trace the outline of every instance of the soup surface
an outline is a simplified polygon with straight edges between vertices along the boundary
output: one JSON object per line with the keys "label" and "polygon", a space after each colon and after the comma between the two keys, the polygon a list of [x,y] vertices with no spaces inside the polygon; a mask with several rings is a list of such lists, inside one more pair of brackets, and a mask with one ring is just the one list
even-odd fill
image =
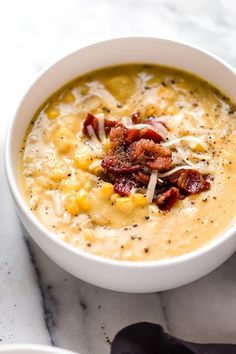
{"label": "soup surface", "polygon": [[36,113],[28,129],[21,149],[20,170],[22,189],[32,211],[48,229],[66,242],[83,250],[114,259],[135,261],[164,259],[190,252],[207,243],[231,225],[236,212],[235,194],[236,182],[236,115],[234,105],[216,89],[197,77],[175,69],[152,65],[138,65],[134,64],[108,68],[89,73],[66,85],[47,100]]}

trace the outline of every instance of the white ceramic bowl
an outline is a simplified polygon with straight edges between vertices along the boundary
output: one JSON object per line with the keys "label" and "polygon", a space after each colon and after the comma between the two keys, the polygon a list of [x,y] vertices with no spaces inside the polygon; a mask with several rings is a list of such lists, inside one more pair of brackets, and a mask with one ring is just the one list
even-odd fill
{"label": "white ceramic bowl", "polygon": [[44,346],[39,345],[19,344],[10,344],[8,345],[1,345],[0,348],[0,354],[76,354],[76,353],[62,349],[54,347]]}
{"label": "white ceramic bowl", "polygon": [[236,101],[236,74],[232,67],[209,53],[191,46],[167,40],[155,38],[120,38],[98,43],[79,50],[58,61],[38,77],[23,98],[11,123],[7,134],[5,155],[8,180],[21,219],[31,236],[50,258],[63,268],[77,277],[98,286],[118,291],[131,292],[149,292],[166,290],[177,287],[196,280],[214,269],[226,260],[236,250],[235,226],[203,247],[191,253],[167,260],[144,262],[119,261],[107,259],[84,252],[60,241],[55,235],[49,232],[31,212],[20,190],[18,178],[18,153],[24,133],[34,113],[49,95],[69,81],[91,70],[122,63],[154,63],[179,68],[193,73],[207,80]]}

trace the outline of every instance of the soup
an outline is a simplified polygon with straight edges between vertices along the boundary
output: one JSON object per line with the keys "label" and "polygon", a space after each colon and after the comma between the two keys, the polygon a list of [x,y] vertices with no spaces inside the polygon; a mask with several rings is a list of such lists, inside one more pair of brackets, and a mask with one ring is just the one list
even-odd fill
{"label": "soup", "polygon": [[143,261],[165,259],[193,251],[217,236],[232,224],[236,210],[234,193],[236,185],[236,119],[235,106],[215,88],[199,78],[179,70],[160,66],[135,64],[107,68],[89,73],[66,85],[48,99],[35,114],[27,130],[20,154],[20,178],[24,195],[32,211],[45,227],[67,243],[85,251],[118,260]]}

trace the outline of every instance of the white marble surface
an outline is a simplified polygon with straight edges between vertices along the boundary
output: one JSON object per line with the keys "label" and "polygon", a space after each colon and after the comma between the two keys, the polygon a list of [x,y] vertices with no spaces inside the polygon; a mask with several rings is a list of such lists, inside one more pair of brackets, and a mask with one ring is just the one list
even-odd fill
{"label": "white marble surface", "polygon": [[43,0],[39,1],[21,0],[0,1],[0,105],[0,140],[1,148],[0,181],[1,186],[0,229],[0,343],[29,342],[56,345],[77,351],[83,354],[109,354],[109,346],[106,342],[106,335],[111,339],[118,330],[128,324],[138,321],[152,321],[160,323],[172,333],[189,340],[202,341],[236,342],[236,254],[217,270],[203,279],[182,288],[160,294],[136,295],[115,293],[94,287],[72,277],[50,261],[30,239],[17,218],[5,179],[3,161],[3,145],[6,126],[16,107],[17,101],[36,74],[58,56],[91,42],[116,36],[133,35],[155,35],[187,41],[212,51],[236,66],[236,52],[235,48],[236,32],[236,0],[195,1],[183,0],[119,0]]}

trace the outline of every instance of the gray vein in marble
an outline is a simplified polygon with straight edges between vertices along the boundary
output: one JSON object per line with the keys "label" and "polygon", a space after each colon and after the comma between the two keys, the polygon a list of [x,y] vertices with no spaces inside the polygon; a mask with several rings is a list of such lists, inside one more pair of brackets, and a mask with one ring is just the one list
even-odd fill
{"label": "gray vein in marble", "polygon": [[157,297],[158,296],[160,297],[160,301],[163,313],[163,316],[165,321],[165,325],[167,332],[172,333],[172,329],[171,328],[169,319],[168,310],[165,303],[164,293],[157,293]]}
{"label": "gray vein in marble", "polygon": [[25,231],[23,229],[23,238],[25,242],[27,249],[29,253],[31,263],[35,273],[36,281],[37,284],[41,295],[41,301],[44,318],[45,324],[46,327],[50,338],[50,341],[53,346],[55,345],[53,337],[53,329],[56,325],[54,317],[54,313],[57,312],[57,301],[53,295],[51,293],[51,286],[47,285],[45,289],[45,285],[42,280],[42,275],[40,270],[37,264],[36,260],[31,244],[32,241],[29,239],[28,235],[25,235]]}

